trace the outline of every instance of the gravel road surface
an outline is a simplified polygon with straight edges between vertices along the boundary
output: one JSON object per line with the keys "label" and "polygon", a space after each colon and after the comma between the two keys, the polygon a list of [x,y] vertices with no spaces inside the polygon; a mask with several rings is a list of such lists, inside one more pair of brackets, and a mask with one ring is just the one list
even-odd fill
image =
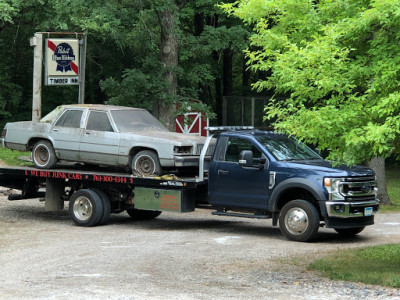
{"label": "gravel road surface", "polygon": [[212,216],[209,211],[198,211],[187,214],[164,213],[157,219],[150,221],[134,221],[125,213],[111,216],[109,224],[92,228],[74,226],[66,210],[59,212],[44,212],[44,203],[37,200],[8,201],[6,196],[8,189],[0,188],[0,299],[286,299],[400,299],[400,289],[396,289],[355,283],[331,281],[305,269],[306,265],[315,258],[334,250],[392,243],[400,243],[400,214],[377,214],[375,225],[369,227],[356,238],[342,239],[333,230],[321,229],[317,241],[312,243],[301,243],[288,241],[283,238],[278,228],[272,227],[271,221]]}

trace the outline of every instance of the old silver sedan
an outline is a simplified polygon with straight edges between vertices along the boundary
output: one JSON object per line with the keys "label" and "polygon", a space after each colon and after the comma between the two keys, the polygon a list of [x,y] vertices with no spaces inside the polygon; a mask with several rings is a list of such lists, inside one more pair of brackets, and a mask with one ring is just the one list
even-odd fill
{"label": "old silver sedan", "polygon": [[21,122],[7,123],[3,131],[3,136],[0,141],[3,147],[24,151],[32,151],[32,158],[36,168],[54,168],[59,160],[78,162],[101,165],[126,166],[144,176],[161,173],[163,168],[182,167],[198,166],[199,156],[206,138],[170,132],[155,118],[147,111],[143,109],[104,105],[64,105],[58,107],[38,122],[27,121]]}

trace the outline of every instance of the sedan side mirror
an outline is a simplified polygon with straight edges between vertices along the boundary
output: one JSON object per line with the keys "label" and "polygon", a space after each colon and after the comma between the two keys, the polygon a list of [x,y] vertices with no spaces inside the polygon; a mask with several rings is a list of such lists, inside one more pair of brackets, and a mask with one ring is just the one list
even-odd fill
{"label": "sedan side mirror", "polygon": [[244,150],[240,153],[239,158],[239,165],[242,167],[254,167],[253,154],[253,152],[249,150]]}

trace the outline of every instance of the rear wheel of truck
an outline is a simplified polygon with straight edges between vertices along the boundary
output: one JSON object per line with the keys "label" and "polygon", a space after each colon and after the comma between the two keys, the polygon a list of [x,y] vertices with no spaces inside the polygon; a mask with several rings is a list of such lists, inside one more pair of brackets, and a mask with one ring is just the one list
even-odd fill
{"label": "rear wheel of truck", "polygon": [[103,202],[99,194],[93,190],[87,189],[83,189],[74,193],[71,197],[69,203],[69,213],[74,223],[80,226],[89,227],[98,225],[101,220],[102,220],[104,212],[104,207]]}
{"label": "rear wheel of truck", "polygon": [[361,226],[363,227],[345,228],[334,228],[334,230],[342,236],[345,237],[351,237],[356,235],[361,232],[365,229],[365,226]]}
{"label": "rear wheel of truck", "polygon": [[102,190],[95,188],[93,189],[91,189],[99,195],[103,205],[103,213],[101,218],[98,224],[96,225],[103,225],[107,223],[109,219],[111,212],[111,203],[108,195]]}
{"label": "rear wheel of truck", "polygon": [[141,175],[144,176],[157,175],[161,175],[161,167],[157,153],[151,150],[144,150],[139,152],[133,157],[132,162],[131,168],[133,173],[137,172]]}
{"label": "rear wheel of truck", "polygon": [[317,233],[319,228],[319,224],[320,220],[318,212],[314,205],[307,201],[303,200],[293,200],[284,205],[280,213],[279,219],[279,223],[280,229],[282,233],[287,239],[295,241],[306,242],[310,241],[315,237]]}
{"label": "rear wheel of truck", "polygon": [[47,168],[52,168],[56,166],[57,160],[54,149],[52,145],[49,141],[43,140],[39,140],[34,146],[32,150],[32,160],[36,167],[44,169]]}
{"label": "rear wheel of truck", "polygon": [[127,212],[130,217],[136,220],[150,220],[156,218],[163,212],[159,211],[143,210],[137,209],[127,209]]}

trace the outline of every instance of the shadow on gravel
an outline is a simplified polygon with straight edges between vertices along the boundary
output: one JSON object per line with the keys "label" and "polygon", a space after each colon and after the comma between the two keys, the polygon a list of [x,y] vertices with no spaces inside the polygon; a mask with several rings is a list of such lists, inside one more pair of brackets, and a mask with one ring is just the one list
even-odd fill
{"label": "shadow on gravel", "polygon": [[275,227],[262,221],[258,224],[252,223],[247,223],[242,220],[235,221],[218,219],[218,217],[214,217],[217,219],[204,219],[198,218],[187,220],[189,219],[180,219],[178,214],[175,219],[166,219],[158,218],[154,220],[142,221],[137,221],[129,218],[119,218],[117,219],[111,218],[109,224],[125,227],[123,228],[130,227],[133,229],[156,230],[167,231],[181,231],[206,230],[226,234],[239,234],[256,236],[281,237],[281,234],[278,227]]}
{"label": "shadow on gravel", "polygon": [[[105,226],[115,225],[113,229],[118,231],[118,227],[125,229],[133,229],[167,231],[179,231],[208,230],[216,233],[233,235],[237,234],[260,237],[269,237],[280,240],[286,240],[282,235],[278,226],[273,228],[271,220],[261,220],[249,222],[245,219],[229,220],[220,217],[208,215],[198,216],[192,216],[188,220],[188,214],[173,216],[169,215],[163,219],[163,216],[154,220],[138,221],[131,218],[125,213],[119,214],[111,214],[109,222]],[[22,220],[32,223],[35,222],[48,222],[62,224],[69,226],[75,226],[69,215],[66,207],[63,211],[53,212],[48,212],[44,210],[44,206],[24,204],[23,206],[13,204],[9,206],[2,206],[0,220],[12,223]],[[342,237],[333,230],[321,229],[313,243],[338,244],[355,244],[369,241],[373,238],[366,236],[361,233],[354,237]]]}

